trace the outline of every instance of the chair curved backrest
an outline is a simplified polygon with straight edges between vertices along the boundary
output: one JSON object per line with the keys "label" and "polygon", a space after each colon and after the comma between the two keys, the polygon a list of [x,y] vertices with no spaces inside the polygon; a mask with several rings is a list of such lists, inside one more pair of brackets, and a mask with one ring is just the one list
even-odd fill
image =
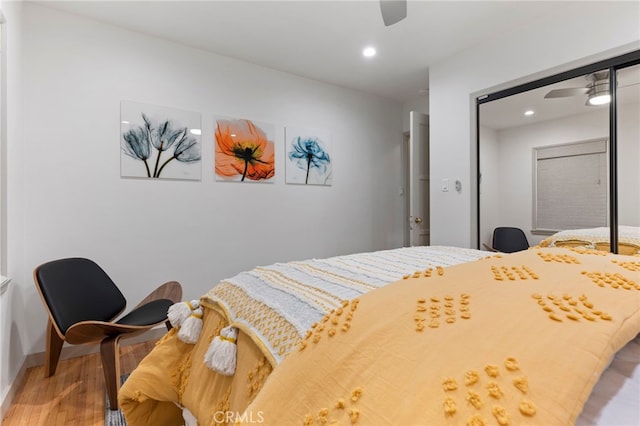
{"label": "chair curved backrest", "polygon": [[53,261],[40,265],[34,272],[34,278],[58,330],[64,335],[69,327],[78,322],[91,320],[104,321],[111,321],[125,309],[126,305],[125,297],[101,267],[91,260],[83,258],[68,258]]}
{"label": "chair curved backrest", "polygon": [[510,253],[525,250],[529,248],[529,244],[525,234],[520,228],[510,227],[498,227],[494,229],[492,245],[494,249],[504,253]]}
{"label": "chair curved backrest", "polygon": [[160,286],[147,296],[129,313],[115,322],[113,320],[126,308],[126,299],[104,270],[93,261],[85,258],[67,258],[48,262],[34,268],[34,281],[49,314],[46,336],[45,367],[45,378],[54,375],[64,342],[71,344],[100,344],[100,352],[110,409],[115,410],[118,406],[117,395],[120,384],[119,349],[119,339],[124,336],[130,336],[147,331],[156,325],[164,323],[170,328],[167,313],[170,306],[182,298],[182,286],[176,281],[169,281]]}

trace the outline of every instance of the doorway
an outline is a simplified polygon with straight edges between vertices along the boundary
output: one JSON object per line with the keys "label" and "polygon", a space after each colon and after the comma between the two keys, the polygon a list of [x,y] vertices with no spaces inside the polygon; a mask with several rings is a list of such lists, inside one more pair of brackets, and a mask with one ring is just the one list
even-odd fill
{"label": "doorway", "polygon": [[410,111],[410,131],[404,134],[403,142],[404,174],[403,180],[404,208],[406,222],[404,228],[404,246],[430,245],[430,229],[429,206],[430,191],[429,166],[429,119],[428,115],[412,111]]}

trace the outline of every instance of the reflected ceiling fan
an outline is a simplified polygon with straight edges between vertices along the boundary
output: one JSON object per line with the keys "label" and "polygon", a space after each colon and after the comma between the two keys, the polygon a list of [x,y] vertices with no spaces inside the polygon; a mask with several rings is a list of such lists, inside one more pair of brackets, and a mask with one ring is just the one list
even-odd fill
{"label": "reflected ceiling fan", "polygon": [[[546,99],[553,98],[559,98],[584,95],[587,95],[587,99],[584,105],[591,106],[595,106],[607,104],[611,101],[611,98],[609,90],[609,71],[605,70],[606,71],[599,71],[585,76],[586,83],[586,87],[567,88],[555,89],[548,92],[545,96]],[[625,86],[618,86],[621,87],[626,87],[639,83],[635,83]]]}
{"label": "reflected ceiling fan", "polygon": [[383,20],[385,26],[389,26],[394,24],[406,18],[407,14],[407,0],[380,0],[380,7]]}

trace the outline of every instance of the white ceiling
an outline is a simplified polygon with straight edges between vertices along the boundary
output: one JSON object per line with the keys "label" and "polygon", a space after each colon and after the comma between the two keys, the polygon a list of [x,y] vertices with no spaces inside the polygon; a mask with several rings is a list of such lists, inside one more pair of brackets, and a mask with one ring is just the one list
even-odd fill
{"label": "white ceiling", "polygon": [[[562,88],[574,88],[585,87],[587,83],[585,76],[582,76],[567,80],[480,105],[480,124],[486,127],[500,130],[575,115],[582,114],[600,109],[608,109],[610,105],[594,106],[586,106],[587,95],[583,95],[560,98],[545,99],[544,97],[550,90]],[[619,70],[617,74],[618,88],[616,92],[618,105],[640,104],[640,65]],[[526,110],[534,110],[534,116],[524,116]]]}
{"label": "white ceiling", "polygon": [[[564,14],[571,20],[569,5],[576,1],[428,1],[408,0],[406,19],[390,27],[385,27],[382,20],[378,0],[297,0],[169,1],[163,0],[119,1],[81,0],[65,1],[41,0],[36,3],[141,33],[274,69],[404,102],[427,96],[429,66],[459,52],[496,38],[507,37],[510,32],[524,25],[532,24],[550,14]],[[556,99],[543,99],[550,89],[585,86],[585,78],[579,77],[543,88],[482,105],[481,125],[501,129],[592,111],[595,107],[585,107],[585,96]],[[640,84],[620,91],[620,102],[640,102]],[[620,85],[640,82],[640,67],[619,74]],[[375,46],[379,54],[373,58],[364,58],[361,53],[365,46]],[[526,108],[537,112],[533,117],[523,117]],[[588,7],[594,2],[582,1],[580,7]]]}
{"label": "white ceiling", "polygon": [[[242,1],[58,1],[44,0],[37,3],[149,35],[305,77],[378,95],[402,102],[411,101],[425,95],[424,91],[428,86],[428,70],[430,65],[456,53],[492,39],[508,36],[509,32],[551,13],[560,13],[570,2],[547,1],[408,1],[408,18],[390,27],[384,27],[377,0],[341,1]],[[367,59],[361,56],[362,48],[374,45],[379,53],[376,57]]]}

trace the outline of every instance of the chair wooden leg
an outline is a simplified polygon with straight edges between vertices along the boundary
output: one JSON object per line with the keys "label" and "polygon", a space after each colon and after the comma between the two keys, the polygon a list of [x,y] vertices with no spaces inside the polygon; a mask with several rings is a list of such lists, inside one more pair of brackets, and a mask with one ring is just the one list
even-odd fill
{"label": "chair wooden leg", "polygon": [[100,349],[101,353],[102,363],[105,382],[111,410],[118,410],[118,402],[117,397],[120,386],[120,369],[119,346],[120,335],[109,337],[102,340]]}
{"label": "chair wooden leg", "polygon": [[50,319],[49,319],[47,324],[46,337],[45,366],[44,372],[46,377],[54,376],[59,360],[64,341],[57,333]]}

